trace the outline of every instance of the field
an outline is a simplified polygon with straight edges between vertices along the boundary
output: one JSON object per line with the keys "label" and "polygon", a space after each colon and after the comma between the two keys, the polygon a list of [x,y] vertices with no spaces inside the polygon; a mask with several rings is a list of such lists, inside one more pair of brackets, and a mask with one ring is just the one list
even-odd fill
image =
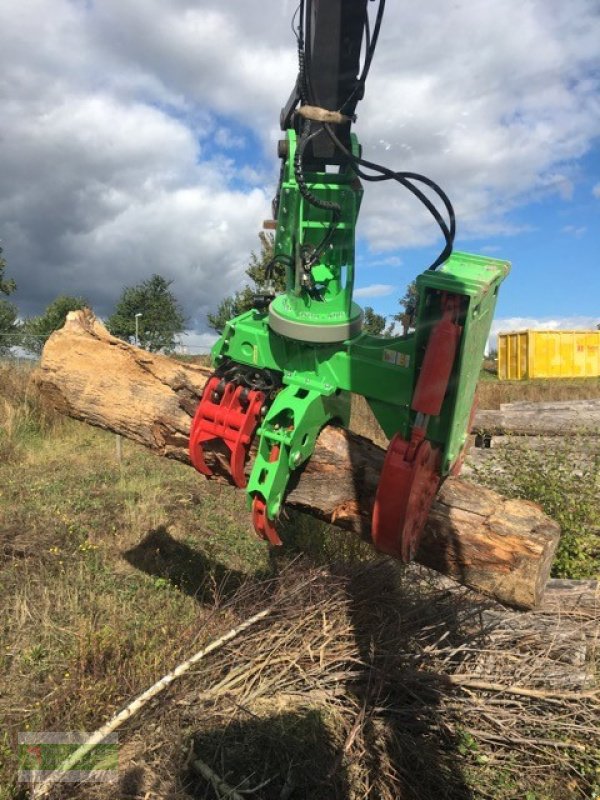
{"label": "field", "polygon": [[[600,700],[592,692],[575,699],[568,691],[544,692],[519,697],[456,687],[483,648],[499,656],[501,645],[484,635],[479,618],[493,609],[413,568],[404,569],[374,556],[365,545],[301,515],[287,517],[282,548],[275,552],[253,538],[242,492],[204,482],[189,467],[152,456],[130,442],[122,442],[122,460],[117,460],[115,436],[59,417],[27,388],[27,370],[0,365],[0,511],[2,636],[0,641],[1,685],[0,800],[15,800],[28,795],[17,779],[17,732],[94,730],[118,709],[191,654],[260,609],[275,604],[271,619],[208,659],[120,729],[120,783],[114,787],[54,788],[52,798],[211,798],[236,796],[201,775],[196,761],[209,765],[240,797],[271,798],[420,798],[560,800],[600,798]],[[560,578],[594,578],[600,571],[599,453],[589,449],[582,463],[580,443],[574,440],[557,448],[499,449],[494,467],[478,466],[475,479],[501,486],[501,491],[539,501],[562,524],[564,535],[553,573]],[[482,408],[517,399],[564,399],[600,396],[600,381],[504,385],[485,378],[479,387]],[[513,657],[522,659],[529,678],[542,675],[549,653],[525,644]],[[354,428],[382,441],[365,407],[355,403]],[[591,667],[600,676],[597,651]]]}

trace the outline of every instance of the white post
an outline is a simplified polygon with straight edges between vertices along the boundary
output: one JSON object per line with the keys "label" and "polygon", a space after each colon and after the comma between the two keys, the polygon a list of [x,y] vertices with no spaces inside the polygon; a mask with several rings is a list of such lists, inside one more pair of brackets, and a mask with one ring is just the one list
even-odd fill
{"label": "white post", "polygon": [[143,313],[139,312],[135,314],[135,345],[139,347],[139,320]]}

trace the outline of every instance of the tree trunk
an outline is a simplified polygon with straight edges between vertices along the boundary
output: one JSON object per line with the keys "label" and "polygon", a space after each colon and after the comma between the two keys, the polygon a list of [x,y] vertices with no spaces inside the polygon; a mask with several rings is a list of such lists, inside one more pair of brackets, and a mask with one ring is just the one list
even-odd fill
{"label": "tree trunk", "polygon": [[[189,463],[187,444],[190,424],[210,368],[182,363],[161,355],[148,353],[111,336],[90,311],[71,312],[63,329],[52,335],[44,349],[41,365],[32,380],[56,409],[72,417],[122,435],[144,445],[157,454]],[[532,502],[508,500],[487,489],[453,478],[445,481],[432,510],[416,560],[506,604],[522,608],[533,608],[540,602],[559,535],[559,527]],[[339,428],[327,427],[320,435],[313,457],[292,484],[286,504],[369,539],[371,514],[384,452],[368,439]],[[230,482],[226,457],[221,452],[207,453],[207,461],[215,470],[214,480]]]}
{"label": "tree trunk", "polygon": [[499,410],[482,410],[477,412],[472,430],[477,433],[523,435],[537,436],[541,435],[550,436],[581,434],[588,436],[600,436],[600,399],[592,399],[533,403],[529,402],[517,402],[501,405]]}

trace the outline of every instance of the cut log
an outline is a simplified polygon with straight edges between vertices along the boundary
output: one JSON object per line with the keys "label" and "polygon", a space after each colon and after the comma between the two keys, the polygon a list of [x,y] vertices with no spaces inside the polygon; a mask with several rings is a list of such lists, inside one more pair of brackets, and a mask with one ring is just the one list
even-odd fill
{"label": "cut log", "polygon": [[534,403],[530,402],[517,402],[501,405],[499,410],[479,410],[475,417],[472,432],[477,433],[523,435],[538,435],[553,436],[581,434],[587,436],[600,436],[600,399],[578,400]]}
{"label": "cut log", "polygon": [[[481,683],[538,687],[549,693],[594,690],[598,685],[596,652],[600,635],[600,581],[549,579],[543,600],[537,608],[527,613],[514,611],[485,600],[478,604],[471,604],[470,609],[457,603],[457,617],[464,626],[459,643],[451,638],[440,646],[439,655],[445,650],[454,665],[455,683],[469,686],[473,678],[482,689]],[[456,584],[439,574],[431,583],[438,590],[456,594]],[[419,567],[411,566],[415,582],[420,578]],[[475,617],[472,608],[479,608]]]}
{"label": "cut log", "polygon": [[[210,369],[146,352],[111,336],[90,311],[70,312],[64,327],[49,338],[33,382],[57,410],[76,419],[121,434],[160,455],[190,464],[187,449],[190,424]],[[508,500],[490,490],[453,478],[445,482],[434,505],[416,560],[507,605],[529,609],[540,603],[559,535],[559,527],[532,502]],[[304,469],[294,476],[286,504],[368,539],[374,497],[385,452],[368,439],[339,428],[328,427],[320,434],[314,454]],[[226,459],[221,452],[207,453],[207,461],[215,471],[213,480],[230,482]]]}
{"label": "cut log", "polygon": [[600,583],[593,580],[581,581],[552,579],[548,582],[543,601],[535,611],[524,614],[510,613],[506,609],[490,608],[482,610],[481,621],[486,632],[486,644],[468,666],[469,673],[504,683],[509,675],[511,683],[543,686],[545,691],[584,691],[594,689],[597,685],[595,653],[600,633]]}

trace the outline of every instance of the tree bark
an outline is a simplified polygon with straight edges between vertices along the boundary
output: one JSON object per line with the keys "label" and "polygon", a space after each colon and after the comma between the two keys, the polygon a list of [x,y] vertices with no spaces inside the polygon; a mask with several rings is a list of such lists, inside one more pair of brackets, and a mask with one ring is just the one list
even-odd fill
{"label": "tree bark", "polygon": [[[44,349],[41,363],[32,380],[54,408],[71,417],[120,434],[143,445],[159,455],[189,463],[187,446],[190,424],[210,369],[199,365],[187,364],[142,350],[111,336],[90,311],[70,312],[64,328],[52,335]],[[445,481],[434,504],[416,560],[507,605],[523,608],[534,608],[541,600],[559,535],[559,527],[533,503],[506,499],[489,490],[454,478]],[[327,427],[320,435],[313,457],[292,481],[286,504],[368,539],[373,503],[385,452],[368,439],[339,428]],[[207,461],[215,470],[214,480],[230,482],[226,454],[217,451],[207,454]]]}

